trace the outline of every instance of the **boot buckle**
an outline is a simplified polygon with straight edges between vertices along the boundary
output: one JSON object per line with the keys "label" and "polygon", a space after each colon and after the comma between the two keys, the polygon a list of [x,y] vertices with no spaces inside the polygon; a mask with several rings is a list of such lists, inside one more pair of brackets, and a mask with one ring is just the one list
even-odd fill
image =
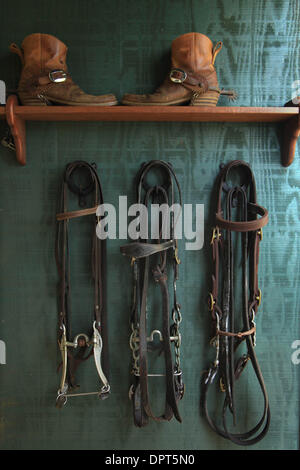
{"label": "boot buckle", "polygon": [[184,70],[177,68],[173,68],[170,73],[169,77],[172,82],[177,83],[182,83],[186,80],[187,76],[187,74]]}
{"label": "boot buckle", "polygon": [[52,82],[57,83],[65,82],[67,78],[67,73],[60,69],[56,69],[51,71],[50,70],[48,77],[49,75],[49,78]]}

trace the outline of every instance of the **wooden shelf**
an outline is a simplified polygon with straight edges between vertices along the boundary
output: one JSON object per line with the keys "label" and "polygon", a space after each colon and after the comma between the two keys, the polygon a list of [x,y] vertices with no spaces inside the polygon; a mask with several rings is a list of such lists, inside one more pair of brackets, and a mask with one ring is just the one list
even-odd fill
{"label": "wooden shelf", "polygon": [[[205,107],[201,108],[186,106],[124,106],[119,106],[106,107],[98,106],[78,106],[74,107],[70,106],[15,106],[15,115],[24,120],[35,121],[136,121],[195,122],[281,122],[299,114],[298,108],[294,107]],[[2,108],[3,117],[5,117],[5,110]]]}
{"label": "wooden shelf", "polygon": [[17,96],[11,95],[8,99],[5,107],[0,108],[0,118],[6,119],[10,127],[15,142],[17,158],[20,164],[25,165],[26,161],[26,134],[25,121],[98,121],[123,122],[127,121],[156,122],[262,122],[281,123],[283,129],[282,156],[282,166],[288,166],[293,162],[296,143],[300,132],[299,106],[295,106],[290,103],[284,107],[206,107],[176,106],[115,106],[111,107],[93,106],[18,106]]}

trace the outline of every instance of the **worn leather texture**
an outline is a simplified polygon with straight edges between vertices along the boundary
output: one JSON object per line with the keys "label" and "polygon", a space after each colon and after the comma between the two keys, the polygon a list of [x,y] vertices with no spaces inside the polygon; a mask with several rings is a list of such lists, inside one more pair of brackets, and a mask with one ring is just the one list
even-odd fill
{"label": "worn leather texture", "polygon": [[[268,435],[252,449],[294,449],[298,448],[300,365],[292,362],[292,343],[300,338],[300,267],[299,262],[300,240],[300,165],[298,148],[293,163],[288,169],[281,166],[276,124],[248,123],[143,123],[27,122],[27,165],[21,169],[12,152],[0,146],[1,267],[0,274],[0,337],[6,344],[6,365],[0,365],[0,448],[5,449],[236,449],[235,445],[215,435],[200,414],[200,376],[216,353],[209,345],[211,323],[207,303],[211,272],[211,229],[215,224],[212,191],[221,164],[236,159],[247,160],[255,174],[259,203],[269,211],[269,219],[260,248],[259,279],[263,297],[257,318],[257,353],[269,393],[272,421]],[[171,162],[179,180],[185,203],[204,203],[205,229],[204,248],[199,251],[184,251],[184,242],[180,243],[181,263],[177,287],[182,309],[182,365],[186,390],[180,409],[183,422],[150,423],[146,430],[136,429],[132,421],[132,405],[128,398],[131,353],[129,348],[131,291],[128,287],[131,277],[131,269],[127,259],[119,253],[126,240],[113,240],[108,243],[108,306],[111,376],[111,397],[103,402],[91,399],[70,403],[62,410],[55,409],[55,398],[60,376],[56,371],[59,354],[57,346],[57,272],[54,258],[55,220],[62,174],[67,163],[79,159],[97,163],[105,201],[118,206],[118,195],[128,195],[128,204],[136,201],[133,179],[141,163],[155,158]],[[166,77],[170,44],[175,37],[190,31],[199,31],[215,42],[222,39],[223,47],[215,62],[220,86],[234,88],[238,92],[237,106],[281,106],[292,98],[292,82],[299,78],[299,1],[229,0],[100,1],[64,0],[41,1],[2,0],[1,7],[2,23],[0,37],[0,74],[10,90],[17,87],[21,69],[19,58],[7,49],[12,41],[20,44],[27,35],[39,31],[55,35],[68,46],[68,65],[74,81],[91,95],[107,89],[120,99],[125,93],[150,93]],[[92,316],[93,293],[89,267],[90,253],[86,246],[90,234],[81,232],[80,226],[72,238],[73,280],[73,318],[75,331],[83,331],[86,320],[82,315]],[[238,404],[248,401],[244,425],[257,421],[251,409],[259,409],[254,390],[255,379],[245,368],[240,378]],[[83,376],[93,384],[95,369],[86,367]],[[217,106],[226,105],[226,99],[221,96]],[[212,396],[211,411],[216,404]]]}
{"label": "worn leather texture", "polygon": [[[91,106],[104,105],[113,105],[117,104],[116,96],[110,94],[95,96],[85,93],[78,85],[74,83],[68,71],[67,62],[67,46],[57,38],[52,35],[41,33],[34,33],[27,36],[23,41],[20,48],[15,42],[10,45],[10,50],[21,58],[22,70],[18,86],[18,94],[21,104],[26,105],[32,105],[63,104],[76,106],[81,105]],[[65,81],[61,82],[57,82],[53,81],[53,72],[60,75],[65,74]]]}
{"label": "worn leather texture", "polygon": [[[195,94],[200,95],[205,98],[205,94],[212,88],[218,91],[217,96],[219,97],[218,81],[214,65],[214,47],[212,41],[206,36],[200,33],[194,32],[189,32],[178,37],[172,41],[170,57],[170,71],[164,81],[153,94],[140,95],[130,94],[125,94],[122,99],[122,103],[128,105],[163,105],[181,104],[191,102]],[[185,77],[183,83],[174,83],[170,77],[170,72],[179,69],[180,73],[184,73]]]}

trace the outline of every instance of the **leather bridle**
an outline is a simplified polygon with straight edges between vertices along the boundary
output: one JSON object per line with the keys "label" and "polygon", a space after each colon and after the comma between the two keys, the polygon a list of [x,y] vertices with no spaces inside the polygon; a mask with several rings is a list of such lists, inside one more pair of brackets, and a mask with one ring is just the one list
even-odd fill
{"label": "leather bridle", "polygon": [[[262,229],[268,222],[268,211],[256,203],[256,189],[254,176],[248,164],[237,160],[229,163],[221,169],[220,175],[218,180],[216,222],[211,242],[214,267],[212,278],[212,290],[209,296],[209,305],[214,330],[212,343],[216,348],[216,356],[208,371],[204,374],[201,400],[202,410],[211,428],[219,435],[239,445],[244,446],[255,444],[265,436],[268,430],[270,422],[270,411],[268,397],[261,370],[255,353],[256,337],[256,316],[261,299],[261,292],[258,286],[259,245],[262,238]],[[239,433],[232,433],[229,429],[227,421],[228,411],[232,414],[234,425],[236,421],[236,383],[248,362],[251,363],[263,397],[263,412],[257,424],[248,431]],[[225,394],[221,416],[221,424],[217,424],[211,417],[208,408],[207,397],[213,383],[218,381],[221,391]],[[233,169],[239,169],[245,179],[242,185],[230,187],[227,181]],[[240,249],[242,280],[238,289],[237,283],[238,275],[237,271],[238,245],[240,239]],[[236,359],[236,353],[237,349],[243,342],[246,352]],[[240,319],[236,311],[238,293],[241,300],[239,307],[242,311]]]}
{"label": "leather bridle", "polygon": [[[156,421],[168,421],[174,416],[181,423],[177,402],[183,397],[184,387],[182,380],[182,371],[180,367],[180,345],[181,339],[179,327],[182,317],[176,295],[176,282],[178,278],[178,263],[179,265],[177,242],[175,238],[175,228],[176,220],[172,212],[169,219],[170,225],[170,232],[167,238],[162,232],[163,221],[161,221],[158,240],[140,239],[121,247],[122,254],[130,257],[133,271],[133,301],[130,320],[132,331],[130,339],[130,345],[133,357],[132,373],[134,377],[134,381],[130,389],[130,397],[133,402],[134,425],[141,427],[147,425],[150,417]],[[154,160],[142,165],[137,178],[137,204],[143,204],[148,210],[150,204],[167,204],[170,208],[174,203],[174,189],[177,187],[180,209],[182,206],[180,186],[171,165],[162,161]],[[161,330],[155,329],[148,335],[147,331],[148,301],[151,277],[148,273],[152,270],[152,280],[161,287],[161,305],[162,325]],[[165,391],[165,405],[164,412],[158,416],[154,414],[150,404],[148,379],[151,377],[165,375],[166,384]],[[155,348],[153,338],[157,335],[160,341],[159,351],[164,354],[165,374],[151,374],[148,370],[148,351]],[[152,170],[159,171],[165,179],[163,183],[151,186],[146,180],[149,173],[155,174]],[[172,266],[173,277],[173,305],[171,314],[170,307],[170,295],[167,279],[167,275]],[[170,326],[170,312],[173,321]]]}
{"label": "leather bridle", "polygon": [[[96,215],[97,207],[103,203],[102,191],[95,164],[90,164],[83,161],[76,161],[67,165],[64,175],[61,194],[60,211],[56,216],[57,222],[56,247],[55,251],[57,267],[59,275],[59,295],[58,299],[59,309],[58,340],[62,358],[62,374],[56,402],[57,406],[60,407],[66,404],[68,397],[91,395],[97,395],[102,399],[106,398],[110,392],[109,377],[108,348],[107,319],[106,292],[106,240],[100,240],[96,235],[96,228],[99,219]],[[88,334],[82,333],[78,334],[71,341],[71,305],[70,262],[69,240],[71,231],[69,225],[72,218],[95,215],[91,224],[91,244],[92,260],[91,275],[94,281],[94,305],[93,320]],[[76,370],[81,363],[89,359],[93,354],[96,369],[101,385],[99,391],[92,392],[73,393],[78,386],[75,377]],[[81,209],[73,211],[68,211],[68,200],[73,193],[78,197],[78,202]],[[76,183],[75,176],[82,176],[83,171],[88,176],[88,182],[84,187]],[[94,206],[86,208],[87,200],[91,200]]]}

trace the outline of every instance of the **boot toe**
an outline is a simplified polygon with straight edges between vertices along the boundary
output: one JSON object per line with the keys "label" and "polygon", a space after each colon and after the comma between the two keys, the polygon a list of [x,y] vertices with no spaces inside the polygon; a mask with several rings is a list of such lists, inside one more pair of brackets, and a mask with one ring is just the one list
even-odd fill
{"label": "boot toe", "polygon": [[119,104],[118,103],[118,101],[115,95],[111,94],[106,94],[104,95],[94,96],[90,95],[91,97],[91,103],[89,104],[97,105],[110,106]]}
{"label": "boot toe", "polygon": [[115,95],[111,94],[97,95],[82,94],[82,95],[75,97],[74,98],[74,104],[90,106],[108,106],[117,105],[118,101]]}
{"label": "boot toe", "polygon": [[136,105],[141,103],[145,103],[149,101],[149,99],[148,95],[144,94],[139,95],[137,94],[125,94],[122,99],[121,102],[123,104],[129,104]]}

